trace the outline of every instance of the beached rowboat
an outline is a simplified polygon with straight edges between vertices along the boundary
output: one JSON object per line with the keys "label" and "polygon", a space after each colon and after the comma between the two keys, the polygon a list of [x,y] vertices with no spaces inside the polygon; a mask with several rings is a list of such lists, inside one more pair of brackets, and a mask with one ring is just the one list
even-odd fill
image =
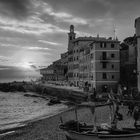
{"label": "beached rowboat", "polygon": [[92,132],[93,126],[79,126],[79,130],[73,129],[74,130],[67,129],[65,125],[61,125],[60,128],[63,129],[66,136],[67,140],[105,140],[103,139],[108,140],[140,140],[140,129],[130,128],[124,128],[120,130],[118,129],[104,129],[98,128],[98,131],[94,132]]}
{"label": "beached rowboat", "polygon": [[[111,111],[113,115],[111,115],[111,126],[110,126],[107,124],[96,126],[96,119],[94,119],[94,122],[92,126],[89,126],[85,124],[79,123],[77,113],[77,109],[75,109],[76,119],[76,121],[72,120],[65,123],[64,124],[62,120],[61,122],[63,123],[60,125],[60,130],[61,128],[64,132],[66,136],[67,140],[140,140],[140,131],[139,127],[136,122],[136,120],[134,124],[135,128],[124,128],[118,129],[117,126],[117,122],[118,120],[122,120],[122,115],[117,111],[119,111],[119,107],[120,101],[114,98],[114,97],[111,91],[109,95],[109,103],[99,105],[93,104],[95,103],[89,102],[92,104],[87,103],[86,106],[88,106],[90,109],[93,115],[93,118],[95,118],[95,108],[98,107],[106,106],[106,105],[110,107],[110,113]],[[135,108],[134,114],[137,113],[139,113],[139,106],[135,106],[137,107],[137,111]],[[84,105],[85,107],[85,104]]]}
{"label": "beached rowboat", "polygon": [[[64,132],[66,136],[67,140],[102,140],[100,139],[109,140],[140,140],[140,130],[138,125],[136,128],[123,128],[119,129],[115,127],[111,126],[109,126],[106,124],[102,125],[101,123],[100,126],[92,125],[89,126],[85,124],[79,123],[77,113],[77,111],[75,111],[76,115],[76,121],[72,120],[65,123],[62,123],[60,126],[60,130],[61,128]],[[92,106],[99,107],[105,106],[110,104],[96,105],[92,105],[86,104],[89,105],[91,108]],[[96,128],[96,130],[94,132],[93,129],[95,126]],[[113,118],[116,114],[114,112]],[[113,123],[115,121],[112,121],[112,125]],[[115,118],[114,120],[116,120]]]}

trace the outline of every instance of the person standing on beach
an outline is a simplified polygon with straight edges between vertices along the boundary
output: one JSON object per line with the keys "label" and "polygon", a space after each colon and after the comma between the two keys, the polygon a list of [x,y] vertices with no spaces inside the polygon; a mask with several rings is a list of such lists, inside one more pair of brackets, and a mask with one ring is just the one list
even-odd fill
{"label": "person standing on beach", "polygon": [[134,112],[133,116],[135,123],[134,121],[134,125],[137,129],[137,124],[140,117],[140,111],[139,106],[135,106],[134,108]]}
{"label": "person standing on beach", "polygon": [[89,94],[88,97],[88,105],[91,112],[93,116],[92,116],[93,130],[92,129],[93,132],[97,131],[96,122],[96,117],[95,108],[95,104],[92,100],[92,95]]}

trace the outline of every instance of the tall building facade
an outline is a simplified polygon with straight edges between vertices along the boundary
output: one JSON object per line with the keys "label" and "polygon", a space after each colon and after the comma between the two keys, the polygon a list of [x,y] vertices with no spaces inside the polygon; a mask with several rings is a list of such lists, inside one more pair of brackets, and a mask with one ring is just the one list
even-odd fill
{"label": "tall building facade", "polygon": [[119,82],[120,74],[120,45],[119,47],[120,42],[118,40],[110,38],[108,39],[102,37],[96,36],[98,37],[80,37],[76,38],[76,35],[74,31],[74,27],[72,24],[70,27],[70,33],[68,33],[69,40],[68,47],[68,79],[69,83],[74,85],[76,86],[80,86],[84,87],[84,85],[88,83],[92,88],[97,88],[95,89],[99,92],[106,92],[112,89],[116,90],[118,82]]}
{"label": "tall building facade", "polygon": [[137,38],[137,85],[139,93],[140,91],[140,17],[136,19],[135,22],[136,38]]}
{"label": "tall building facade", "polygon": [[[122,86],[126,86],[128,88],[126,89],[131,89],[137,87],[137,71],[136,73],[137,67],[137,48],[135,36],[130,38],[134,38],[133,39],[131,43],[124,42],[121,44],[120,55],[120,77],[121,77],[120,81]],[[129,37],[128,38],[129,40]]]}

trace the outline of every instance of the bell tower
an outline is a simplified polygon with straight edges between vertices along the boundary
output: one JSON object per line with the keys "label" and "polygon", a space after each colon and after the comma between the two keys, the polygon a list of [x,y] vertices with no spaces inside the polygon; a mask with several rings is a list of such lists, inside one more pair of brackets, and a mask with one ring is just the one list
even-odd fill
{"label": "bell tower", "polygon": [[73,45],[72,41],[73,42],[74,39],[75,41],[76,33],[74,31],[74,25],[70,25],[70,32],[68,34],[68,49],[69,51],[72,47]]}

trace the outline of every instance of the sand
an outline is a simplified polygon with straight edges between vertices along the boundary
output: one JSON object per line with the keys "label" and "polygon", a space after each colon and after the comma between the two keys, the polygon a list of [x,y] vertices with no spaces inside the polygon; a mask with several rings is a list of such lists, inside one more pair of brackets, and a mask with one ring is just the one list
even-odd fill
{"label": "sand", "polygon": [[[42,118],[39,120],[33,120],[32,122],[28,122],[28,124],[26,128],[20,130],[20,129],[15,133],[7,135],[8,136],[2,136],[1,135],[0,140],[66,140],[65,136],[61,130],[59,128],[60,121],[60,117],[62,117],[64,122],[70,120],[77,118],[75,116],[74,110],[70,110],[65,112],[64,112],[48,118]],[[109,111],[108,107],[104,107],[100,109],[98,109],[96,110],[97,118],[97,123],[105,123],[110,121],[109,116]],[[92,119],[92,115],[89,109],[87,108],[80,108],[82,109],[78,109],[78,119],[87,123],[91,123]],[[127,117],[126,119],[127,123],[126,122],[123,124],[132,125],[132,121],[128,120],[131,118]],[[120,122],[121,125],[124,123]],[[125,113],[125,112],[123,109],[122,111]]]}

